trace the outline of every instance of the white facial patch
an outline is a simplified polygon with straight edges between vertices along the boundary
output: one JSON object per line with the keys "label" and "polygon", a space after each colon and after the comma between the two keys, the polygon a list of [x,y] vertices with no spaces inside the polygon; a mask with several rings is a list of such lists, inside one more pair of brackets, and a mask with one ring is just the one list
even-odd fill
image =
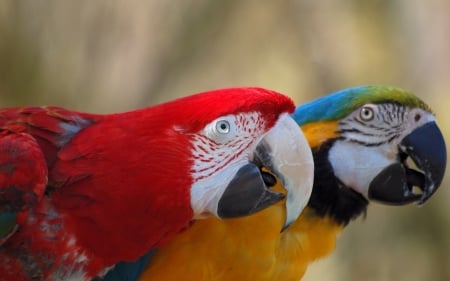
{"label": "white facial patch", "polygon": [[380,151],[389,146],[388,144],[384,145],[385,147],[368,147],[349,142],[337,141],[329,151],[329,160],[333,168],[336,177],[340,179],[346,186],[353,189],[367,198],[368,194],[368,190],[370,183],[376,175],[389,165],[395,162],[396,158],[392,157],[387,157],[385,153],[380,153]]}
{"label": "white facial patch", "polygon": [[231,115],[220,117],[210,123],[201,131],[193,137],[192,145],[193,165],[191,169],[194,184],[191,189],[191,203],[194,213],[194,219],[217,214],[217,206],[223,192],[239,169],[249,161],[256,146],[264,135],[265,124],[259,113],[255,112],[249,112],[236,115]]}
{"label": "white facial patch", "polygon": [[434,121],[434,116],[430,113],[422,109],[417,108],[413,109],[400,105],[386,103],[388,104],[368,104],[361,107],[353,112],[347,117],[340,122],[340,128],[341,138],[336,140],[329,152],[329,160],[337,177],[341,181],[348,187],[353,189],[363,195],[367,198],[370,182],[385,168],[390,165],[399,161],[399,145],[403,138],[419,127],[431,121]]}

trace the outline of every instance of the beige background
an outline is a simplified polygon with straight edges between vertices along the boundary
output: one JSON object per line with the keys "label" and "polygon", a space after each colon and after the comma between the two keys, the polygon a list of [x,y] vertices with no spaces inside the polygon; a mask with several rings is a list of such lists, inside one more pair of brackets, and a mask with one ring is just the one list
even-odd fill
{"label": "beige background", "polygon": [[[103,113],[128,110],[153,104],[196,92],[220,87],[254,85],[275,89],[291,96],[299,103],[342,88],[364,84],[390,84],[411,90],[428,102],[434,109],[444,134],[450,143],[450,8],[448,0],[397,0],[361,1],[357,0],[223,1],[204,0],[166,1],[161,0],[143,1],[12,1],[0,0],[0,106],[38,105],[51,104],[84,111]],[[359,219],[348,227],[341,236],[336,252],[311,267],[304,280],[339,281],[379,281],[450,280],[450,189],[448,175],[440,191],[422,208],[411,206],[400,208],[371,204],[366,220]]]}

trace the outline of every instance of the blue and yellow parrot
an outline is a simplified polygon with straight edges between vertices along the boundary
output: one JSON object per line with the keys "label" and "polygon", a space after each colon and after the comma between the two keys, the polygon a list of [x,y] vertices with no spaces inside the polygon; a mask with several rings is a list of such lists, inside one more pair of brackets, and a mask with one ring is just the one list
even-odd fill
{"label": "blue and yellow parrot", "polygon": [[[401,89],[383,86],[361,86],[340,91],[298,107],[292,116],[304,132],[312,149],[315,165],[315,174],[313,190],[307,205],[298,219],[280,233],[286,214],[282,202],[249,217],[227,220],[213,218],[195,222],[192,227],[181,233],[167,245],[131,264],[120,264],[104,279],[108,281],[138,280],[142,281],[159,280],[290,280],[299,281],[311,262],[327,255],[334,249],[337,236],[349,222],[365,213],[369,202],[374,201],[394,205],[402,205],[414,202],[422,205],[435,193],[443,178],[446,165],[446,146],[433,114],[428,106],[414,95]],[[283,190],[278,180],[272,189]]]}

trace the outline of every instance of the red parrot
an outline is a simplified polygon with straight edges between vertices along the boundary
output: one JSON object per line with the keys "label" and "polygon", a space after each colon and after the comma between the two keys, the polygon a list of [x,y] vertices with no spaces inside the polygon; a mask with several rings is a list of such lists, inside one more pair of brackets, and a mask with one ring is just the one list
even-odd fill
{"label": "red parrot", "polygon": [[284,195],[269,189],[274,179],[260,169],[268,166],[284,184],[287,191],[285,226],[296,220],[311,192],[313,176],[313,164],[312,155],[306,140],[293,119],[288,116],[295,108],[291,99],[278,93],[260,88],[232,88],[197,94],[155,106],[124,113],[100,115],[77,112],[55,107],[29,107],[0,109],[0,280],[87,280],[104,275],[116,262],[135,260],[151,249],[159,247],[197,219],[210,216],[229,218],[249,215],[283,200]]}

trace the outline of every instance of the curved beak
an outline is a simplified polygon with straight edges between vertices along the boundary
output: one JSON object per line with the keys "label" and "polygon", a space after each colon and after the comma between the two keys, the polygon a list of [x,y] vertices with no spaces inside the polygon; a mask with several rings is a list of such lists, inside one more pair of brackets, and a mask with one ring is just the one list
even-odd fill
{"label": "curved beak", "polygon": [[280,201],[285,198],[284,194],[272,191],[266,185],[260,169],[257,165],[250,163],[240,168],[225,190],[218,204],[217,215],[222,218],[231,218],[249,215],[266,208]]}
{"label": "curved beak", "polygon": [[307,203],[311,194],[314,174],[314,167],[312,153],[307,141],[300,128],[287,113],[280,117],[275,125],[262,139],[257,146],[250,163],[241,168],[230,183],[219,202],[218,213],[220,217],[236,217],[251,214],[275,204],[284,198],[284,194],[272,191],[268,188],[273,185],[273,181],[267,179],[261,171],[261,167],[266,167],[281,181],[286,191],[286,217],[283,230],[296,220]]}
{"label": "curved beak", "polygon": [[[416,129],[405,137],[400,144],[400,148],[399,162],[393,164],[387,167],[378,174],[371,183],[369,187],[369,198],[388,204],[401,205],[416,202],[420,205],[426,202],[436,191],[440,185],[444,176],[446,165],[446,147],[444,139],[441,132],[434,121],[426,124]],[[417,167],[417,170],[408,167],[406,160],[409,156]],[[420,188],[420,192],[415,192],[414,187]]]}

